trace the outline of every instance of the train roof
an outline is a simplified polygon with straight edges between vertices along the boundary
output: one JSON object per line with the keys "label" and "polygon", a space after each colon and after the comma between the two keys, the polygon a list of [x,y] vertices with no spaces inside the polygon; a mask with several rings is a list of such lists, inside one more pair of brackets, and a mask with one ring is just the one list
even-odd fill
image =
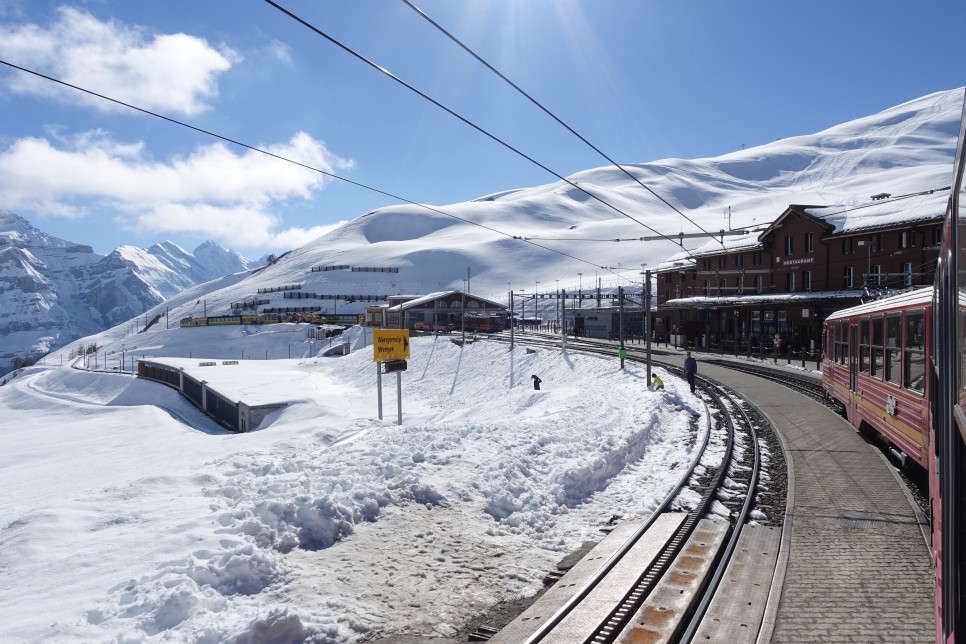
{"label": "train roof", "polygon": [[828,316],[825,321],[830,321],[864,314],[880,312],[887,310],[894,309],[927,305],[932,302],[933,290],[931,286],[914,290],[840,310]]}

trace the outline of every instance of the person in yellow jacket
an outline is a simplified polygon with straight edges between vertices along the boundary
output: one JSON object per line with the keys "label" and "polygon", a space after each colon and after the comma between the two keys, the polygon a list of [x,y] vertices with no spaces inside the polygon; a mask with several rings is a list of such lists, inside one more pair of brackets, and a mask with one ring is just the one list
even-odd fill
{"label": "person in yellow jacket", "polygon": [[660,378],[656,373],[652,375],[652,384],[654,390],[664,390],[664,384],[661,378]]}

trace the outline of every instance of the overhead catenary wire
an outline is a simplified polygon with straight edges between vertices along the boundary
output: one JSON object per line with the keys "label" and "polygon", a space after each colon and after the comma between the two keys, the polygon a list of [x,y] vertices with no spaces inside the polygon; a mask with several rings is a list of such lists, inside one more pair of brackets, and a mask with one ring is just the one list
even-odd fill
{"label": "overhead catenary wire", "polygon": [[574,260],[601,269],[605,268],[596,263],[497,229],[441,210],[333,173],[231,138],[108,96],[4,60],[0,58],[0,64],[113,103],[200,133],[267,156],[382,195],[408,204],[488,230],[492,232]]}
{"label": "overhead catenary wire", "polygon": [[585,144],[664,204],[704,233],[711,236],[712,234],[686,215],[621,165],[579,133],[550,110],[495,68],[460,40],[408,0],[400,0],[470,55],[567,130]]}
{"label": "overhead catenary wire", "polygon": [[611,210],[651,231],[660,237],[677,244],[675,239],[655,229],[579,185],[575,182],[560,174],[448,107],[386,69],[362,55],[301,17],[272,0],[263,0],[266,3],[370,67],[381,73],[490,139],[588,196]]}

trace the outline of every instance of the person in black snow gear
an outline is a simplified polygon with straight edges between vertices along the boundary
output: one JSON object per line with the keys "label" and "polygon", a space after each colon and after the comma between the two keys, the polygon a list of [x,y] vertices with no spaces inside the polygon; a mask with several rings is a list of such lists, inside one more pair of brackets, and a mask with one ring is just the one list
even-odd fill
{"label": "person in black snow gear", "polygon": [[537,375],[532,375],[531,377],[533,381],[534,389],[535,390],[540,390],[540,385],[542,381]]}
{"label": "person in black snow gear", "polygon": [[686,358],[684,362],[684,370],[691,393],[695,393],[695,378],[697,371],[697,362],[692,356],[690,351],[686,353]]}

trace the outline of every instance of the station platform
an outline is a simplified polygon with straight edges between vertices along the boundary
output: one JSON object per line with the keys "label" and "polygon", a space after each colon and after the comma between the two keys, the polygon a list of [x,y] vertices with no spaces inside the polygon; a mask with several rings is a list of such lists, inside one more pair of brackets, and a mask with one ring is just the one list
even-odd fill
{"label": "station platform", "polygon": [[[886,459],[839,415],[779,384],[701,361],[704,356],[716,360],[718,355],[695,352],[700,372],[735,388],[760,408],[778,429],[788,461],[789,499],[779,560],[758,642],[805,644],[824,642],[934,642],[933,584],[927,538],[928,528],[900,478]],[[710,637],[701,641],[725,641]]]}

